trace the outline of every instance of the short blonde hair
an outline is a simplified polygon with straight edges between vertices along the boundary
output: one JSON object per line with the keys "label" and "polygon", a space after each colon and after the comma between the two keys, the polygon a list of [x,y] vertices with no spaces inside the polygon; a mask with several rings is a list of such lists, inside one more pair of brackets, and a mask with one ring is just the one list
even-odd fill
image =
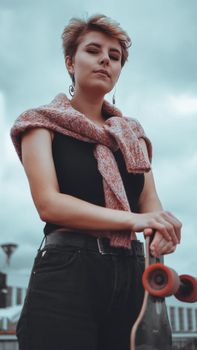
{"label": "short blonde hair", "polygon": [[128,58],[128,49],[132,43],[130,38],[126,32],[119,25],[119,23],[106,16],[102,14],[98,14],[90,17],[85,20],[78,18],[71,18],[68,25],[65,27],[61,37],[63,42],[62,42],[64,54],[64,57],[69,56],[72,58],[74,57],[78,46],[81,42],[85,34],[91,31],[98,31],[103,33],[113,38],[117,39],[121,47],[122,52],[121,63],[122,68]]}

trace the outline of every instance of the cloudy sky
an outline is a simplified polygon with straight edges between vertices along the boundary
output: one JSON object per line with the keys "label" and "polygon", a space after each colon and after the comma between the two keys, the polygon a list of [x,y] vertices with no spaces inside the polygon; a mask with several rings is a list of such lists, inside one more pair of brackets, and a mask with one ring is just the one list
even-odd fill
{"label": "cloudy sky", "polygon": [[[116,88],[116,105],[128,116],[135,117],[140,121],[153,144],[153,170],[159,195],[165,209],[173,212],[183,223],[182,240],[175,253],[166,257],[166,263],[180,273],[192,273],[197,275],[196,259],[197,245],[197,183],[197,71],[196,67],[197,57],[196,39],[197,35],[197,24],[196,20],[197,4],[195,0],[116,0],[100,0],[96,6],[94,1],[75,0],[71,1],[61,0],[54,1],[0,0],[0,154],[1,158],[0,179],[0,222],[1,228],[0,243],[18,243],[18,248],[13,255],[11,266],[18,269],[30,269],[35,254],[42,237],[43,223],[39,218],[32,201],[26,176],[17,156],[9,135],[11,127],[18,115],[29,108],[48,103],[59,91],[68,94],[69,78],[65,69],[61,44],[61,33],[71,17],[77,16],[84,17],[97,13],[103,13],[118,21],[131,37],[133,42],[130,52],[129,60],[125,66]],[[4,265],[5,257],[1,250],[0,255],[0,268]],[[111,102],[112,93],[106,97]]]}

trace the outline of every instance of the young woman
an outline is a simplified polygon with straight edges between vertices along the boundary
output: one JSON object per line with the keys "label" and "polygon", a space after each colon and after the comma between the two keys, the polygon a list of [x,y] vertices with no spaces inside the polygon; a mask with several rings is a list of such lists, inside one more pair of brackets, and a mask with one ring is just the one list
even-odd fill
{"label": "young woman", "polygon": [[72,79],[70,90],[72,96],[70,100],[63,94],[59,94],[50,104],[24,112],[16,121],[11,131],[11,136],[28,178],[33,200],[42,221],[46,223],[44,230],[45,236],[44,247],[39,249],[33,266],[26,298],[17,329],[20,350],[77,350],[81,349],[92,350],[130,350],[130,331],[140,309],[143,298],[143,289],[141,283],[141,277],[144,267],[144,256],[141,242],[137,238],[137,233],[142,231],[146,235],[154,234],[150,249],[154,256],[173,252],[180,241],[181,222],[170,213],[163,210],[157,194],[150,165],[151,155],[151,145],[142,128],[136,120],[124,117],[118,109],[104,100],[105,95],[114,88],[128,55],[128,51],[131,41],[126,32],[114,21],[103,15],[95,15],[85,21],[73,18],[65,28],[62,36],[66,67]]}

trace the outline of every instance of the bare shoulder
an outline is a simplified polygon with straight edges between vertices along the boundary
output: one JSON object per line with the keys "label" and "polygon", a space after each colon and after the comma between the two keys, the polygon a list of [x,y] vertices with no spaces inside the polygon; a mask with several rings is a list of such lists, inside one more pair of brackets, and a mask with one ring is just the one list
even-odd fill
{"label": "bare shoulder", "polygon": [[28,166],[32,163],[37,163],[37,166],[41,164],[46,164],[46,162],[49,167],[51,165],[53,161],[52,156],[52,140],[53,134],[48,129],[44,128],[33,128],[31,129],[26,131],[22,136],[21,142],[22,156],[22,161],[24,166]]}
{"label": "bare shoulder", "polygon": [[55,193],[59,192],[59,185],[57,179],[52,152],[52,135],[49,129],[43,128],[35,128],[31,129],[24,133],[21,143],[22,155],[22,161],[26,174],[28,178],[31,191],[34,202],[39,213],[42,212],[42,209],[50,196]]}
{"label": "bare shoulder", "polygon": [[43,136],[46,137],[46,135],[50,136],[52,142],[54,137],[54,132],[52,130],[44,128],[33,128],[26,130],[22,135],[22,139],[21,139],[22,141],[28,137],[29,138],[39,138]]}
{"label": "bare shoulder", "polygon": [[49,130],[45,128],[32,128],[30,129],[25,131],[22,135],[21,140],[22,162],[24,166],[28,164],[27,163],[36,161],[43,158],[48,158],[50,153],[51,153],[52,143],[51,135]]}

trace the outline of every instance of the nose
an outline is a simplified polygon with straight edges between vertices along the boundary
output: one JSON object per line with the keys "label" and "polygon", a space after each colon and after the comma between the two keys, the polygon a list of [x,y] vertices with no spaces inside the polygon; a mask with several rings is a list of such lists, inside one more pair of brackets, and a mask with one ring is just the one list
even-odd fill
{"label": "nose", "polygon": [[100,63],[104,65],[108,65],[110,61],[110,59],[107,53],[103,53],[102,57],[100,59]]}

